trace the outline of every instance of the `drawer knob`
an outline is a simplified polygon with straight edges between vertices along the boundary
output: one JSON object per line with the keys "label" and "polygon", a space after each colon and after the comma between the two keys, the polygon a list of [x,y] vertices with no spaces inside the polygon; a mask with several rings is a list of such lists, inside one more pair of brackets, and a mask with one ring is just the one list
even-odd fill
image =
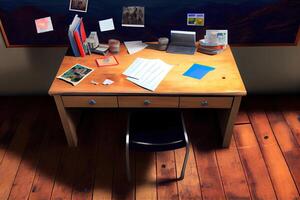
{"label": "drawer knob", "polygon": [[95,105],[97,103],[96,100],[92,99],[88,101],[88,104],[91,105]]}
{"label": "drawer knob", "polygon": [[144,105],[146,105],[146,106],[151,104],[151,101],[149,100],[144,100]]}
{"label": "drawer knob", "polygon": [[202,101],[201,102],[201,106],[208,106],[208,101],[206,100]]}

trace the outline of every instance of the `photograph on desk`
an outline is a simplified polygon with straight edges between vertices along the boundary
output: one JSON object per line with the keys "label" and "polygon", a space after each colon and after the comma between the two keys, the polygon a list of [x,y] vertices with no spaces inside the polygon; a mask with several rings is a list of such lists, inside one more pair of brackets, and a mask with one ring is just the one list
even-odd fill
{"label": "photograph on desk", "polygon": [[61,75],[56,78],[58,78],[72,84],[74,86],[78,85],[79,83],[91,73],[95,70],[79,64],[77,64],[75,65],[66,71]]}
{"label": "photograph on desk", "polygon": [[144,27],[145,25],[144,26],[145,17],[144,13],[145,11],[144,7],[136,6],[132,6],[130,7],[123,7],[122,22],[122,26],[129,27]]}
{"label": "photograph on desk", "polygon": [[69,10],[72,11],[83,12],[87,12],[88,4],[88,0],[70,0]]}

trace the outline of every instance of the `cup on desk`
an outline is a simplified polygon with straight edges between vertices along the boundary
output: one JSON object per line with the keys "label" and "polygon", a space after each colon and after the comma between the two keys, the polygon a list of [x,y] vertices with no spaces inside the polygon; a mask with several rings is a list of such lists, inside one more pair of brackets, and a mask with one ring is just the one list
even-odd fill
{"label": "cup on desk", "polygon": [[115,39],[110,39],[108,42],[109,47],[109,51],[112,53],[119,53],[120,51],[120,41]]}
{"label": "cup on desk", "polygon": [[167,49],[169,41],[169,39],[165,37],[161,37],[163,38],[159,38],[158,41],[158,49],[162,51],[165,51]]}

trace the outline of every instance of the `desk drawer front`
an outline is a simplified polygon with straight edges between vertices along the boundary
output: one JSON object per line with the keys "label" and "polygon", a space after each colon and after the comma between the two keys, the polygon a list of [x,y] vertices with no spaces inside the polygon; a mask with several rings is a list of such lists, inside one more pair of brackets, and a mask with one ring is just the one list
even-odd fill
{"label": "desk drawer front", "polygon": [[231,108],[233,99],[232,97],[181,97],[180,100],[180,108]]}
{"label": "desk drawer front", "polygon": [[62,99],[65,107],[81,107],[92,108],[111,107],[118,107],[117,98],[116,96],[63,96]]}
{"label": "desk drawer front", "polygon": [[178,108],[179,104],[179,98],[177,97],[165,97],[147,96],[120,96],[118,97],[119,107],[123,107],[142,108],[161,108],[159,107],[168,108]]}

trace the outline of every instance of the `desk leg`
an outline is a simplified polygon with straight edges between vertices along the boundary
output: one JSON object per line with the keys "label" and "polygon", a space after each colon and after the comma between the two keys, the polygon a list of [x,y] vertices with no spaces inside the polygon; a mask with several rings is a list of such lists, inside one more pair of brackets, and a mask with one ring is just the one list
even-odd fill
{"label": "desk leg", "polygon": [[231,140],[233,132],[233,127],[238,113],[241,101],[242,96],[235,96],[233,102],[231,109],[227,110],[221,111],[219,116],[221,129],[223,138],[222,145],[225,148],[229,147]]}
{"label": "desk leg", "polygon": [[69,146],[72,147],[76,147],[78,142],[78,140],[76,132],[76,125],[74,117],[71,112],[71,111],[66,109],[63,104],[61,97],[62,96],[56,95],[54,97],[56,104],[61,120],[64,130],[67,140]]}

